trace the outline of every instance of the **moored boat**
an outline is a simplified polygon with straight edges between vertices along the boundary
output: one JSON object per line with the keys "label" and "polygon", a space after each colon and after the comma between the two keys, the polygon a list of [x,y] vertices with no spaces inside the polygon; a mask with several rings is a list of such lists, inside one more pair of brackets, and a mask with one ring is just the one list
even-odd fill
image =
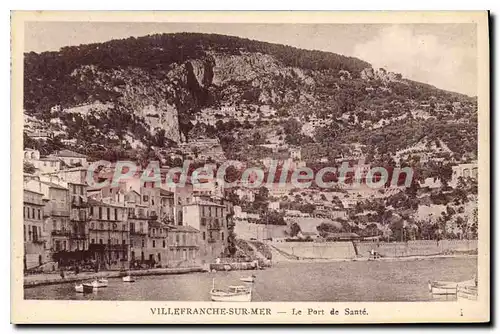
{"label": "moored boat", "polygon": [[82,293],[84,292],[84,289],[83,284],[75,284],[75,292]]}
{"label": "moored boat", "polygon": [[462,286],[467,286],[465,287],[474,286],[475,284],[475,280],[473,279],[474,280],[469,280],[460,282],[440,281],[430,281],[428,282],[429,292],[433,294],[445,295],[450,294],[456,294],[457,292],[457,287]]}
{"label": "moored boat", "polygon": [[122,276],[122,281],[125,282],[134,282],[135,280],[132,276],[128,275],[123,277]]}
{"label": "moored boat", "polygon": [[212,301],[225,302],[250,302],[252,293],[251,288],[244,286],[229,286],[227,290],[223,290],[215,289],[215,284],[214,282],[211,292],[210,290],[211,299]]}
{"label": "moored boat", "polygon": [[478,291],[477,290],[477,286],[458,286],[457,291],[457,300],[477,300],[477,295]]}
{"label": "moored boat", "polygon": [[252,276],[244,277],[240,278],[241,281],[248,283],[254,283],[255,281],[256,276],[254,275],[250,275]]}
{"label": "moored boat", "polygon": [[102,279],[98,279],[91,282],[91,285],[95,288],[100,288],[107,287],[108,285],[108,280],[103,278]]}

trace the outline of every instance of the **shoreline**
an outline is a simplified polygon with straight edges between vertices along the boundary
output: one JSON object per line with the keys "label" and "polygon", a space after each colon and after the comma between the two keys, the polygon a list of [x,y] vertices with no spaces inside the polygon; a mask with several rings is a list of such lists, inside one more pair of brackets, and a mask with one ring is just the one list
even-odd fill
{"label": "shoreline", "polygon": [[439,258],[477,258],[478,254],[436,254],[434,255],[419,255],[415,256],[393,257],[382,257],[377,259],[373,259],[365,257],[361,258],[339,259],[322,259],[318,258],[314,259],[300,259],[294,260],[278,261],[272,263],[317,263],[342,262],[368,262],[377,261],[394,262],[413,261],[430,259]]}
{"label": "shoreline", "polygon": [[[83,272],[77,275],[73,274],[66,274],[69,275],[62,280],[58,273],[30,275],[24,277],[24,288],[31,288],[40,286],[49,285],[72,283],[90,280],[94,278],[118,278],[123,276],[123,273],[119,271],[104,271],[99,273],[89,272]],[[434,255],[413,256],[399,257],[386,257],[375,259],[366,258],[338,259],[302,259],[272,262],[273,264],[300,263],[325,263],[348,262],[363,262],[380,261],[391,262],[414,261],[438,258],[477,258],[478,254],[438,254]],[[197,272],[205,272],[201,266],[199,267],[175,268],[160,268],[141,270],[129,270],[131,276],[150,276],[173,275],[185,274]]]}
{"label": "shoreline", "polygon": [[[123,272],[119,271],[103,271],[98,273],[92,272],[82,272],[77,275],[73,273],[69,274],[63,279],[60,278],[59,273],[38,274],[26,276],[24,276],[24,288],[30,288],[39,286],[72,283],[90,280],[94,278],[118,278],[123,276]],[[185,274],[195,272],[202,272],[204,268],[200,267],[172,268],[159,268],[140,270],[134,270],[126,271],[132,276],[153,276],[168,275]]]}

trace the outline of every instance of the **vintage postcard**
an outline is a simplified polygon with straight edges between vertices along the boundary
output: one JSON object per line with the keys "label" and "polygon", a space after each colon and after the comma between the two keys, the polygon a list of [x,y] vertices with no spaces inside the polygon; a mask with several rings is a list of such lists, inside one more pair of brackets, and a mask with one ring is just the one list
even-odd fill
{"label": "vintage postcard", "polygon": [[11,322],[18,324],[53,323],[235,323],[433,323],[490,321],[489,120],[489,51],[488,12],[12,12],[12,233]]}

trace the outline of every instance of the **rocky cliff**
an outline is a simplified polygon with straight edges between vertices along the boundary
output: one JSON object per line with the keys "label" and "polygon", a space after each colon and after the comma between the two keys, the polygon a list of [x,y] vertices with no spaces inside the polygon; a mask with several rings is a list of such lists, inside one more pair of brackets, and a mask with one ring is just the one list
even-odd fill
{"label": "rocky cliff", "polygon": [[[293,117],[312,116],[336,118],[343,115],[385,108],[393,101],[424,100],[437,96],[446,103],[462,98],[457,94],[441,91],[433,87],[406,80],[399,75],[381,69],[375,70],[367,63],[361,60],[325,52],[303,50],[285,46],[220,35],[188,34],[165,34],[63,48],[59,52],[29,53],[25,55],[25,112],[34,117],[45,120],[61,118],[66,128],[74,128],[77,133],[65,136],[77,138],[83,148],[98,138],[109,139],[109,126],[95,121],[95,116],[103,122],[110,122],[120,129],[113,131],[114,140],[105,145],[121,146],[125,137],[149,145],[163,145],[164,139],[179,142],[193,135],[193,120],[208,110],[217,110],[224,106],[259,109],[263,105]],[[98,101],[108,107],[108,113],[101,110],[92,114],[68,117],[64,111],[82,105],[92,105]],[[120,123],[116,118],[133,123],[130,127]],[[382,90],[376,90],[377,85],[384,86]],[[91,123],[93,131],[88,130]]]}

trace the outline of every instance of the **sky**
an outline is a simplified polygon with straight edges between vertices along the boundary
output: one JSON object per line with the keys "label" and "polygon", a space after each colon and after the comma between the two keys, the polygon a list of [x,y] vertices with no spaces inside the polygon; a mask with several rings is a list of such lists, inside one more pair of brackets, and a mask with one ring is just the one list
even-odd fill
{"label": "sky", "polygon": [[217,23],[205,23],[195,24],[191,23],[91,22],[27,22],[25,28],[25,52],[57,51],[64,46],[78,45],[159,33],[191,32],[214,33],[236,36],[308,49],[326,51],[359,58],[371,63],[375,68],[383,67],[389,71],[400,73],[406,78],[430,84],[440,88],[473,96],[477,94],[477,32],[475,24],[279,24]]}

